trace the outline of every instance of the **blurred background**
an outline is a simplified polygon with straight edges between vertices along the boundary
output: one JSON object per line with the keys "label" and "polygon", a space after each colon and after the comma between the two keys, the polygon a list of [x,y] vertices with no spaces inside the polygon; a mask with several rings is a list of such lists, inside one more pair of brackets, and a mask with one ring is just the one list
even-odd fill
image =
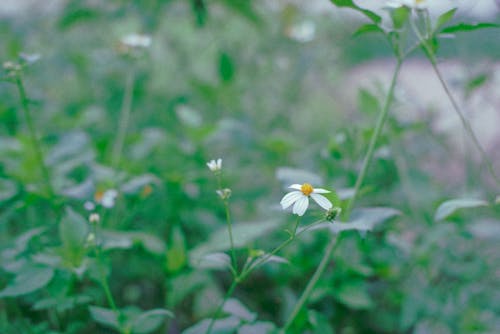
{"label": "blurred background", "polygon": [[[349,10],[335,8],[329,1],[137,0],[133,1],[3,0],[0,4],[0,61],[16,60],[21,53],[39,59],[24,70],[23,79],[58,201],[48,198],[43,189],[42,175],[31,147],[15,84],[0,82],[0,242],[3,252],[0,288],[9,283],[7,252],[20,234],[41,225],[56,232],[62,204],[86,216],[89,203],[98,203],[104,192],[117,188],[118,195],[111,208],[101,208],[105,227],[118,231],[139,231],[157,236],[166,246],[165,252],[148,251],[147,244],[114,251],[111,256],[113,291],[120,305],[137,305],[144,309],[167,307],[177,315],[161,332],[175,333],[214,313],[214,300],[221,297],[230,282],[227,274],[192,267],[188,256],[216,230],[225,226],[224,209],[214,192],[217,186],[205,163],[211,159],[222,157],[225,185],[232,189],[231,208],[235,223],[292,219],[278,207],[286,186],[306,179],[323,188],[336,189],[342,200],[348,198],[354,184],[395,65],[389,44],[379,35],[352,36],[364,19]],[[334,256],[333,263],[320,282],[298,328],[299,333],[500,333],[500,273],[499,269],[500,209],[494,202],[499,190],[470,141],[426,58],[418,50],[403,66],[391,112],[359,200],[358,207],[392,207],[401,213],[365,236],[350,231]],[[442,39],[438,52],[441,69],[496,170],[500,171],[500,30],[484,29]],[[255,273],[235,294],[262,321],[281,325],[316,267],[329,237],[317,230],[282,253],[291,265],[270,265]],[[43,312],[32,308],[34,297],[1,300],[1,325],[5,333],[46,333],[48,328],[63,333],[107,332],[89,323],[85,304],[64,313],[59,330]],[[498,1],[448,1],[460,5],[456,22],[500,22]],[[471,197],[488,200],[488,206],[460,211],[438,222],[434,212],[445,199]],[[131,108],[122,151],[118,156],[113,148],[127,104]],[[269,250],[285,237],[280,226],[253,246]],[[129,51],[123,39],[133,33],[151,37],[147,47]],[[39,253],[58,242],[49,232],[25,252]],[[104,297],[84,279],[79,288],[93,297],[91,304],[98,304]]]}

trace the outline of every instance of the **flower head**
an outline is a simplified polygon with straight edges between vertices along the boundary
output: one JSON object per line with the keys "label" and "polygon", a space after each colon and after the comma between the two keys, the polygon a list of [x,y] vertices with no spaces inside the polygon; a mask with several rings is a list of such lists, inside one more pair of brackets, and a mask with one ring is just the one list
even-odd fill
{"label": "flower head", "polygon": [[390,0],[386,2],[386,6],[389,7],[394,8],[398,8],[404,6],[415,9],[421,9],[419,10],[427,9],[429,5],[427,0]]}
{"label": "flower head", "polygon": [[280,203],[283,209],[287,209],[289,207],[293,204],[292,212],[297,215],[302,216],[308,208],[309,202],[309,196],[320,206],[324,209],[327,210],[331,209],[333,205],[327,198],[319,194],[329,193],[330,191],[320,188],[314,188],[310,183],[305,183],[301,185],[297,184],[292,184],[289,188],[295,189],[295,191],[290,192],[283,197]]}
{"label": "flower head", "polygon": [[221,171],[222,167],[222,159],[218,158],[220,159],[214,160],[212,160],[207,163],[208,168],[213,172],[217,172]]}
{"label": "flower head", "polygon": [[141,34],[131,34],[124,36],[120,41],[123,45],[129,48],[148,48],[151,44],[152,39],[149,35]]}

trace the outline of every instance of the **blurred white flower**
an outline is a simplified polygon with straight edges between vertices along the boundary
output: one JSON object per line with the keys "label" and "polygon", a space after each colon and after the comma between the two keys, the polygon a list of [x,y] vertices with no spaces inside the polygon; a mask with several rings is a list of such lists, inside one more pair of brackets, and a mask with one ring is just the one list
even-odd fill
{"label": "blurred white flower", "polygon": [[100,219],[100,217],[98,213],[93,213],[91,214],[90,214],[89,218],[89,222],[92,223],[99,223]]}
{"label": "blurred white flower", "polygon": [[429,4],[427,0],[388,0],[390,1],[386,1],[386,6],[392,8],[398,8],[404,6],[415,9],[421,9],[419,10],[428,9]]}
{"label": "blurred white flower", "polygon": [[309,202],[309,196],[320,206],[324,209],[327,210],[331,209],[333,205],[327,198],[320,194],[331,192],[321,188],[314,188],[308,183],[301,184],[303,185],[295,184],[292,185],[288,188],[297,189],[289,193],[284,196],[280,203],[283,209],[287,209],[289,207],[293,204],[293,208],[292,210],[293,214],[297,214],[298,216],[302,216],[308,208]]}
{"label": "blurred white flower", "polygon": [[212,160],[207,163],[208,168],[213,172],[219,172],[222,168],[222,159],[220,158],[216,160]]}
{"label": "blurred white flower", "polygon": [[125,36],[121,39],[121,43],[126,46],[130,48],[146,48],[150,47],[152,39],[149,35],[141,34],[130,34]]}
{"label": "blurred white flower", "polygon": [[91,201],[86,201],[84,204],[84,208],[89,211],[93,211],[95,208],[95,204]]}
{"label": "blurred white flower", "polygon": [[316,27],[314,22],[310,21],[304,21],[299,24],[291,26],[288,31],[287,33],[288,37],[289,37],[299,42],[305,43],[306,42],[312,41],[315,37]]}
{"label": "blurred white flower", "polygon": [[118,196],[118,191],[114,189],[108,189],[102,193],[100,192],[96,193],[95,197],[95,201],[101,205],[106,208],[112,208],[115,204],[116,197]]}

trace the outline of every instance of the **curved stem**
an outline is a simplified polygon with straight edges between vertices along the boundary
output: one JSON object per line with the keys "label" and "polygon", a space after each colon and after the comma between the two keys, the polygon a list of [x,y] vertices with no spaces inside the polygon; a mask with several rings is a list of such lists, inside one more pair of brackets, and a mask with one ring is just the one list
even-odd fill
{"label": "curved stem", "polygon": [[500,180],[495,171],[493,165],[484,149],[478,139],[468,120],[465,117],[458,103],[452,94],[437,64],[436,55],[412,20],[410,20],[412,28],[425,52],[424,52],[432,67],[452,106],[457,115],[458,115],[462,125],[468,135],[479,152],[483,161],[487,166],[489,172],[497,184],[500,185]]}
{"label": "curved stem", "polygon": [[41,146],[41,144],[37,137],[35,128],[31,112],[29,105],[29,100],[26,93],[21,76],[21,74],[16,74],[15,79],[16,84],[19,94],[21,103],[29,133],[35,155],[39,165],[40,166],[46,189],[50,197],[54,197],[54,191],[51,183],[51,179],[49,171],[45,163],[44,155]]}
{"label": "curved stem", "polygon": [[[362,167],[355,184],[354,193],[347,205],[347,207],[344,213],[344,218],[347,219],[358,196],[359,191],[365,177],[368,168],[373,157],[376,144],[379,138],[387,117],[391,101],[392,101],[395,87],[402,63],[402,58],[398,58],[397,62],[390,85],[388,93],[378,119],[369,144],[368,150],[364,158]],[[317,282],[323,273],[334,250],[336,245],[338,245],[340,241],[340,237],[333,237],[328,244],[323,256],[315,272],[309,281],[305,289],[286,322],[283,328],[285,332],[293,323],[298,314],[309,298]]]}
{"label": "curved stem", "polygon": [[383,108],[379,116],[366,153],[363,162],[360,172],[355,183],[353,196],[350,199],[343,214],[344,219],[345,218],[349,217],[354,204],[358,197],[360,188],[363,182],[370,163],[371,163],[375,149],[376,144],[378,140],[388,114],[390,103],[392,102],[394,90],[403,60],[398,59],[393,75],[390,85],[389,90],[384,103]]}
{"label": "curved stem", "polygon": [[113,167],[116,168],[120,162],[127,130],[129,125],[132,105],[133,92],[134,84],[134,72],[132,68],[128,74],[126,79],[124,96],[123,97],[119,121],[117,135],[116,135],[112,151],[112,160],[111,162]]}
{"label": "curved stem", "polygon": [[225,295],[223,300],[219,305],[216,310],[213,317],[212,317],[208,327],[205,333],[210,334],[212,330],[216,320],[223,307],[234,291],[236,287],[240,281],[238,279],[234,279],[231,285]]}

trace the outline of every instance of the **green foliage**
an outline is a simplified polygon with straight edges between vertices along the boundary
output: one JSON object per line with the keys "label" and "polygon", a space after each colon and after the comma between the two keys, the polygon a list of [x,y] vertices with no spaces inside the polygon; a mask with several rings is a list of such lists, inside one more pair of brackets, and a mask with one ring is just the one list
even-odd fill
{"label": "green foliage", "polygon": [[[71,334],[104,333],[207,333],[305,333],[498,333],[498,277],[500,226],[498,187],[485,159],[476,160],[476,146],[456,147],[456,136],[440,132],[441,101],[436,102],[423,57],[443,61],[453,55],[453,64],[473,64],[464,72],[445,73],[442,81],[454,80],[449,90],[460,97],[468,120],[496,100],[494,65],[499,50],[491,41],[498,23],[466,23],[456,7],[437,14],[408,7],[377,9],[375,2],[332,0],[333,5],[362,15],[319,15],[309,2],[263,2],[243,0],[95,1],[67,1],[55,10],[9,14],[0,13],[1,60],[0,87],[0,333]],[[305,183],[331,191],[323,195],[333,206],[327,213],[311,198],[302,218],[279,206],[290,185]],[[394,60],[402,62],[406,75],[398,77],[392,91],[387,82]],[[221,157],[222,170],[209,171],[206,162]],[[404,66],[416,55],[417,74]],[[366,159],[368,166],[359,186],[355,187]],[[375,123],[385,110],[384,123]],[[384,72],[374,79],[370,73]]]}

